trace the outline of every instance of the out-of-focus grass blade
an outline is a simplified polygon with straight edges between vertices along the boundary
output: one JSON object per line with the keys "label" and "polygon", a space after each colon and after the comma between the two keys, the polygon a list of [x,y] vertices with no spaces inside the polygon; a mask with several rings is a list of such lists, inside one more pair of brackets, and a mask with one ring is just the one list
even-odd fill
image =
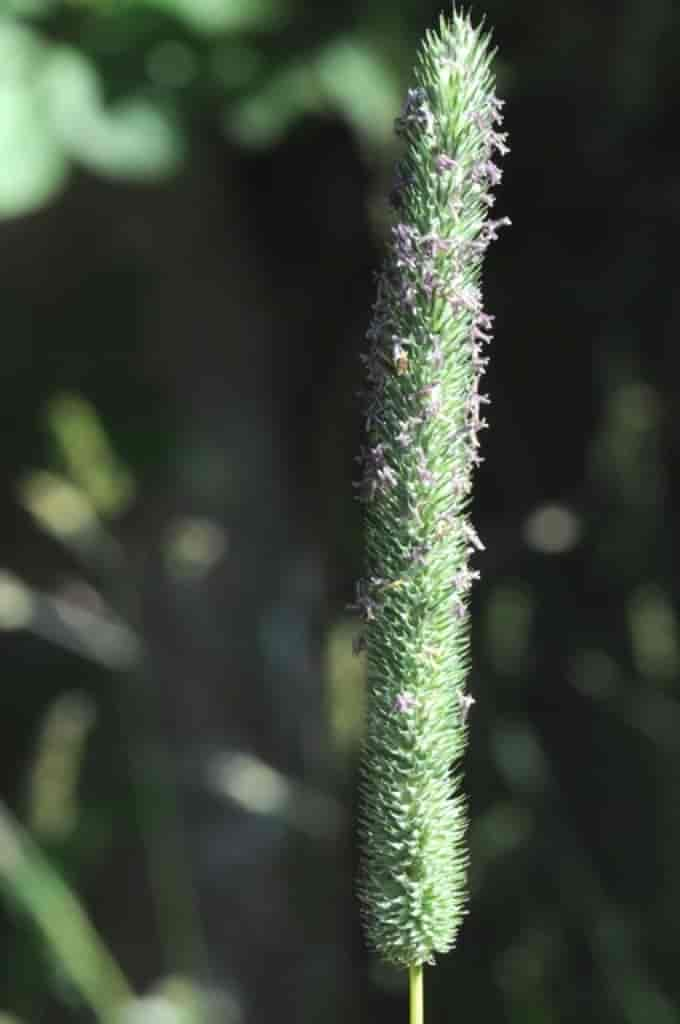
{"label": "out-of-focus grass blade", "polygon": [[0,630],[28,630],[64,649],[69,650],[110,670],[127,672],[138,664],[141,656],[140,642],[136,634],[120,620],[58,597],[51,597],[29,587],[13,574],[0,569]]}
{"label": "out-of-focus grass blade", "polygon": [[44,470],[37,470],[26,473],[16,487],[18,500],[41,529],[75,554],[86,566],[109,574],[120,569],[124,561],[124,554],[118,542],[104,525],[88,495],[64,476]]}
{"label": "out-of-focus grass blade", "polygon": [[78,781],[86,743],[96,715],[94,702],[85,692],[69,691],[57,696],[43,717],[30,775],[28,790],[28,824],[33,835],[39,839],[62,841],[71,833],[78,821],[79,812],[77,795]]}
{"label": "out-of-focus grass blade", "polygon": [[46,422],[71,479],[83,491],[102,518],[115,518],[126,511],[134,497],[135,487],[131,474],[114,452],[106,432],[93,405],[79,394],[66,393],[55,396],[48,404],[46,410]]}
{"label": "out-of-focus grass blade", "polygon": [[0,803],[0,884],[34,922],[63,971],[101,1022],[112,1022],[120,1009],[133,999],[133,995],[121,970],[102,942],[77,898],[4,805]]}

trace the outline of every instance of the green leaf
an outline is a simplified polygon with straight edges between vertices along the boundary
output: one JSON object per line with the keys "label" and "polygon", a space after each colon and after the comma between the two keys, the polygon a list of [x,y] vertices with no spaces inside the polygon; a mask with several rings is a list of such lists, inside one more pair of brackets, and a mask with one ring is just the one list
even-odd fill
{"label": "green leaf", "polygon": [[250,93],[226,113],[224,121],[226,132],[244,146],[257,147],[272,146],[287,132],[295,120],[311,112],[330,109],[341,112],[363,138],[384,143],[389,137],[398,100],[397,85],[379,55],[363,42],[348,37],[324,49],[313,58],[293,62],[266,80],[258,90]]}
{"label": "green leaf", "polygon": [[39,39],[30,29],[4,19],[0,23],[0,217],[14,216],[27,213],[44,203],[60,188],[66,178],[67,164],[58,141],[51,130],[35,86],[36,76],[43,54],[43,47]]}
{"label": "green leaf", "polygon": [[0,83],[0,216],[4,217],[25,214],[48,201],[64,182],[67,172],[67,165],[62,151],[55,139],[51,136],[33,96],[29,90],[3,87]]}
{"label": "green leaf", "polygon": [[293,121],[300,116],[323,105],[323,101],[313,68],[301,62],[292,65],[273,77],[258,91],[248,96],[225,116],[225,131],[241,144],[255,148],[270,146],[283,136]]}
{"label": "green leaf", "polygon": [[286,14],[286,10],[279,0],[213,0],[152,0],[152,6],[159,8],[180,18],[191,28],[198,32],[207,34],[242,31],[257,29],[270,29],[278,25]]}
{"label": "green leaf", "polygon": [[60,46],[52,48],[44,64],[41,80],[41,89],[54,132],[67,152],[82,164],[105,176],[141,180],[155,179],[171,172],[176,168],[183,154],[183,144],[176,124],[161,108],[141,95],[134,95],[110,107],[103,106],[98,75],[93,65],[73,47]]}
{"label": "green leaf", "polygon": [[[5,0],[6,14],[28,17],[40,16],[47,13],[56,6],[55,0]],[[2,1018],[0,1018],[0,1024],[2,1024]]]}
{"label": "green leaf", "polygon": [[60,966],[101,1021],[111,1020],[116,1010],[130,1001],[131,995],[126,979],[102,942],[77,898],[4,805],[0,803],[0,882],[24,911],[31,917]]}
{"label": "green leaf", "polygon": [[365,138],[383,143],[390,138],[395,112],[398,108],[399,100],[398,83],[379,54],[362,41],[349,38],[339,40],[325,50],[317,59],[316,67],[322,89],[331,103],[337,107]]}
{"label": "green leaf", "polygon": [[89,502],[104,518],[114,518],[125,511],[134,497],[135,484],[127,468],[117,457],[94,407],[83,396],[73,393],[63,393],[55,396],[48,404],[45,415],[48,428],[54,439],[72,480],[81,489]]}

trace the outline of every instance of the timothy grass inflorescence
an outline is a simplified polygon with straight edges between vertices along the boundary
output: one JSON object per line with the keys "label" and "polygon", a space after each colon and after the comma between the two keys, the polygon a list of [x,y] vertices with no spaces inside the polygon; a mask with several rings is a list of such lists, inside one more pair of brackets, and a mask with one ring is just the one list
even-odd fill
{"label": "timothy grass inflorescence", "polygon": [[362,864],[359,890],[369,943],[387,960],[413,968],[452,948],[466,904],[466,810],[460,784],[460,761],[466,742],[468,712],[473,701],[464,688],[468,667],[468,594],[478,573],[470,567],[470,557],[483,546],[467,515],[474,467],[480,462],[478,433],[486,424],[481,413],[488,399],[480,390],[493,319],[482,309],[481,271],[484,252],[508,218],[491,219],[492,189],[502,178],[494,156],[507,152],[506,136],[499,131],[502,103],[495,97],[489,37],[456,11],[450,21],[442,18],[438,32],[427,35],[418,57],[416,80],[395,127],[407,144],[390,201],[399,216],[379,280],[365,361],[369,385],[359,498],[366,503],[366,577],[357,584],[356,607],[366,622],[360,645],[367,647],[369,695],[361,785]]}

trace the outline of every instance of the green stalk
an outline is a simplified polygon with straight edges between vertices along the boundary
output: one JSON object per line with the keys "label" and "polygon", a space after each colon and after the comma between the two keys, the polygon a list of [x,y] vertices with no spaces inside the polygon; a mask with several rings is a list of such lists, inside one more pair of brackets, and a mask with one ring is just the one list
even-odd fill
{"label": "green stalk", "polygon": [[409,967],[409,1005],[410,1009],[409,1018],[409,1024],[423,1024],[424,1019],[423,998],[423,969],[422,965],[417,965]]}

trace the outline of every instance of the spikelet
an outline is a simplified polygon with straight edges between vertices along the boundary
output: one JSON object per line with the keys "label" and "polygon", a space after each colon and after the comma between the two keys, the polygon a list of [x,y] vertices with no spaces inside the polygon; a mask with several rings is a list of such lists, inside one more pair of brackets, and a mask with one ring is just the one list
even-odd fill
{"label": "spikelet", "polygon": [[407,967],[425,963],[453,946],[466,907],[466,808],[460,780],[460,763],[466,742],[468,712],[474,700],[464,691],[468,664],[468,594],[478,573],[469,566],[470,556],[483,547],[467,515],[474,467],[480,462],[478,433],[486,424],[481,411],[488,400],[480,389],[493,320],[482,309],[481,270],[485,250],[508,219],[491,219],[492,190],[502,177],[494,159],[507,151],[506,136],[499,131],[502,103],[495,97],[489,36],[455,10],[450,21],[442,18],[438,32],[428,34],[419,53],[414,84],[395,127],[407,144],[390,200],[398,216],[381,274],[368,339],[367,443],[360,456],[362,475],[357,487],[366,512],[366,576],[358,583],[355,608],[366,622],[360,645],[367,648],[369,697],[362,765],[360,827],[362,856],[359,893],[369,943],[387,960]]}

